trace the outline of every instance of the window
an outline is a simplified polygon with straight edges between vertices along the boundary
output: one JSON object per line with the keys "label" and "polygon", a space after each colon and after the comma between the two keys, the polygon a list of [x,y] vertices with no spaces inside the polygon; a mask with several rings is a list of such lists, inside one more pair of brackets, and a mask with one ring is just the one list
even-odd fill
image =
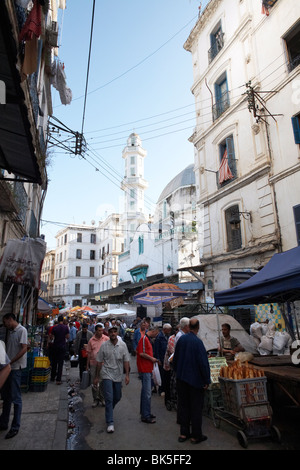
{"label": "window", "polygon": [[89,295],[94,294],[94,284],[89,284]]}
{"label": "window", "polygon": [[284,37],[286,49],[288,62],[288,68],[289,72],[290,72],[296,68],[300,63],[300,22]]}
{"label": "window", "polygon": [[67,234],[65,234],[64,237],[64,244],[67,244]]}
{"label": "window", "polygon": [[80,277],[81,275],[81,267],[80,266],[76,266],[76,277]]}
{"label": "window", "polygon": [[300,246],[300,204],[296,206],[295,205],[293,209],[294,213],[294,217],[296,230],[296,234],[298,246]]}
{"label": "window", "polygon": [[94,277],[95,268],[94,267],[90,267],[90,277]]}
{"label": "window", "polygon": [[80,293],[80,284],[75,284],[75,295],[79,295]]}
{"label": "window", "polygon": [[220,165],[219,170],[217,173],[217,179],[218,177],[217,185],[219,188],[224,186],[234,180],[237,176],[236,160],[235,156],[234,143],[233,136],[231,135],[226,138],[219,146],[219,157]]}
{"label": "window", "polygon": [[77,233],[77,242],[82,242],[82,233]]}
{"label": "window", "polygon": [[95,250],[90,250],[90,260],[95,260],[95,252],[96,254]]}
{"label": "window", "polygon": [[226,71],[217,81],[215,84],[215,103],[213,106],[213,121],[214,121],[220,117],[229,107],[230,106],[229,95],[227,79],[227,76]]}
{"label": "window", "polygon": [[296,144],[300,144],[300,114],[299,114],[294,117],[292,117],[292,123],[294,135],[295,142]]}
{"label": "window", "polygon": [[144,250],[144,238],[145,237],[141,236],[138,238],[139,248],[139,254],[143,254]]}
{"label": "window", "polygon": [[222,31],[221,22],[219,22],[212,32],[210,36],[210,39],[211,47],[208,52],[209,62],[210,64],[212,61],[217,55],[223,47],[224,45],[224,34]]}
{"label": "window", "polygon": [[90,238],[90,242],[94,244],[96,243],[96,234],[91,234]]}
{"label": "window", "polygon": [[227,251],[231,251],[236,250],[242,247],[241,231],[240,227],[239,210],[239,205],[233,205],[225,211],[225,218],[227,237]]}
{"label": "window", "polygon": [[77,249],[76,252],[76,259],[82,259],[82,250],[81,249]]}

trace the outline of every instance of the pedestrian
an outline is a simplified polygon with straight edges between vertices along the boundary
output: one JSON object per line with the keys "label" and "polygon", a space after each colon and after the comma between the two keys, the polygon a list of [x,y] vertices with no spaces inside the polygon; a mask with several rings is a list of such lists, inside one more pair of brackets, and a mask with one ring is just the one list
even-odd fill
{"label": "pedestrian", "polygon": [[191,318],[189,326],[190,332],[181,336],[177,342],[174,353],[173,366],[176,373],[178,401],[178,422],[180,425],[180,435],[178,439],[179,442],[184,442],[190,437],[193,444],[200,443],[208,438],[202,434],[202,414],[204,399],[204,393],[210,383],[210,369],[206,351],[202,341],[197,335],[200,327],[198,318]]}
{"label": "pedestrian", "polygon": [[190,319],[187,317],[182,317],[179,323],[179,330],[175,338],[175,348],[177,343],[177,342],[181,336],[189,332],[189,327]]}
{"label": "pedestrian", "polygon": [[92,332],[94,335],[95,331],[95,325],[94,321],[92,317],[90,317],[88,326],[88,330]]}
{"label": "pedestrian", "polygon": [[53,340],[51,348],[51,381],[55,381],[56,378],[56,384],[59,385],[62,383],[62,377],[63,365],[66,353],[67,346],[67,342],[69,337],[69,327],[64,324],[64,318],[62,314],[58,318],[58,324],[54,326],[51,332],[51,337]]}
{"label": "pedestrian", "polygon": [[74,355],[74,343],[77,333],[77,329],[72,321],[69,324],[69,337],[68,341],[69,353],[71,356]]}
{"label": "pedestrian", "polygon": [[172,410],[172,404],[177,405],[176,379],[172,363],[172,358],[174,353],[175,347],[175,339],[176,335],[179,330],[179,324],[175,328],[175,333],[169,337],[167,347],[165,354],[163,365],[163,373],[165,384],[164,383],[165,391],[165,404],[168,410]]}
{"label": "pedestrian", "polygon": [[138,345],[140,339],[144,336],[146,332],[149,327],[149,323],[145,320],[143,319],[140,324],[140,325],[134,332],[132,344],[132,348],[135,353],[136,351],[136,349]]}
{"label": "pedestrian", "polygon": [[96,375],[94,381],[94,385],[97,386],[99,382],[100,372],[103,385],[103,389],[105,402],[105,415],[108,433],[114,433],[114,419],[113,412],[116,405],[121,399],[122,395],[122,383],[123,373],[125,370],[125,384],[129,385],[130,361],[130,356],[126,344],[118,338],[118,328],[113,325],[108,328],[109,337],[109,341],[104,342],[101,346],[96,358],[97,362]]}
{"label": "pedestrian", "polygon": [[0,417],[0,430],[4,430],[8,429],[11,407],[12,403],[14,406],[13,418],[9,432],[6,434],[5,439],[11,438],[18,434],[21,422],[22,406],[21,381],[22,375],[22,369],[27,368],[27,344],[28,336],[26,328],[25,328],[17,322],[16,317],[13,313],[9,313],[3,316],[3,324],[6,328],[8,332],[6,351],[8,357],[10,361],[11,370],[9,375],[1,390],[1,392],[3,403],[2,413]]}
{"label": "pedestrian", "polygon": [[74,342],[74,351],[75,355],[78,355],[80,382],[82,379],[82,375],[84,370],[85,371],[86,370],[88,354],[86,349],[89,341],[92,338],[93,334],[92,332],[88,330],[88,326],[85,322],[84,324],[83,322],[81,330],[78,331]]}
{"label": "pedestrian", "polygon": [[162,329],[157,336],[154,343],[154,355],[158,360],[158,365],[161,377],[162,383],[160,387],[159,385],[158,392],[160,395],[165,394],[165,383],[166,379],[164,375],[164,371],[163,367],[164,359],[168,343],[168,340],[170,336],[172,328],[170,324],[167,323],[163,325]]}
{"label": "pedestrian", "polygon": [[[87,368],[90,372],[91,378],[91,383],[93,384],[96,374],[97,362],[96,358],[98,353],[101,346],[104,342],[109,340],[109,338],[103,334],[104,327],[102,323],[95,324],[95,333],[93,337],[89,340],[87,348],[88,357],[87,360]],[[92,385],[92,389],[93,403],[92,407],[96,407],[100,402],[104,407],[105,403],[104,399],[102,381],[100,380],[97,386]]]}
{"label": "pedestrian", "polygon": [[10,360],[6,353],[5,346],[5,342],[4,344],[1,340],[0,343],[0,391],[9,376],[9,375],[11,371]]}
{"label": "pedestrian", "polygon": [[158,359],[154,357],[151,339],[156,338],[159,332],[158,328],[151,326],[143,337],[139,341],[136,351],[137,357],[137,367],[141,378],[142,384],[140,400],[140,407],[141,421],[145,423],[151,424],[156,422],[155,417],[151,412],[152,379],[153,365],[158,362]]}

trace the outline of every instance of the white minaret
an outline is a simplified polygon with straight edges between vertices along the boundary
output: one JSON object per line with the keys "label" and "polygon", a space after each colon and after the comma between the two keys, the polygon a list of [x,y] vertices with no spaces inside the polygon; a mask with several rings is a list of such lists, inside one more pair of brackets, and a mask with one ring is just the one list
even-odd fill
{"label": "white minaret", "polygon": [[123,151],[122,155],[125,165],[125,174],[121,184],[121,188],[124,192],[124,211],[123,222],[126,235],[126,249],[128,249],[131,240],[138,226],[148,220],[147,219],[144,208],[144,190],[148,187],[148,183],[144,178],[144,159],[147,154],[146,150],[142,148],[141,140],[138,134],[132,133],[127,140],[127,144]]}

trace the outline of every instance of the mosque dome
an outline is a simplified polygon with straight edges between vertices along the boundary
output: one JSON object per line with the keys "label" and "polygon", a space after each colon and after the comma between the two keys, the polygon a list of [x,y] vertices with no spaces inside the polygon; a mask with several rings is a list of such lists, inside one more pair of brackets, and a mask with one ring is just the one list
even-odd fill
{"label": "mosque dome", "polygon": [[174,192],[181,187],[195,185],[195,181],[194,164],[192,164],[188,166],[170,181],[166,186],[162,192],[158,200],[158,203],[165,199]]}

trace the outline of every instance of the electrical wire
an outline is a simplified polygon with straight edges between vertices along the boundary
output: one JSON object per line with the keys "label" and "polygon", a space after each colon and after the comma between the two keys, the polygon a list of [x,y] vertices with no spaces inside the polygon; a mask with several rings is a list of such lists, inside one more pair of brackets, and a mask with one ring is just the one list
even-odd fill
{"label": "electrical wire", "polygon": [[92,44],[93,30],[94,22],[95,4],[95,0],[93,0],[92,18],[90,32],[90,41],[89,48],[88,61],[86,79],[86,84],[84,98],[84,105],[83,110],[82,125],[81,134],[83,135],[84,124],[85,118],[86,106],[88,85],[89,77],[90,63]]}

